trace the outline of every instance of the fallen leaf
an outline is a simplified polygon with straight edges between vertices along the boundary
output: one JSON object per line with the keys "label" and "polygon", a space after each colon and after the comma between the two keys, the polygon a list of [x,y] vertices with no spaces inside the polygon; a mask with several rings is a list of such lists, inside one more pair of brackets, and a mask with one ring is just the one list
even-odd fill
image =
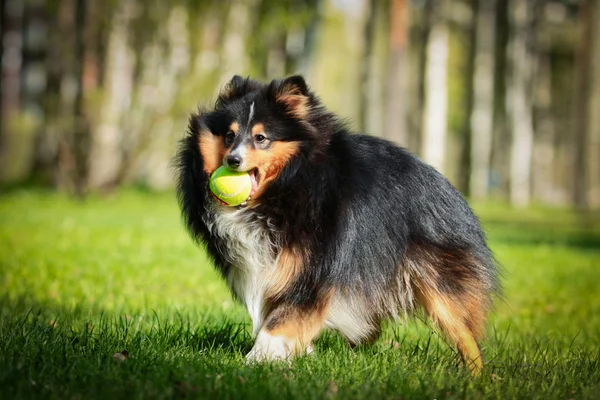
{"label": "fallen leaf", "polygon": [[330,381],[328,385],[328,388],[326,393],[326,397],[332,398],[337,396],[339,390],[335,382],[334,381]]}
{"label": "fallen leaf", "polygon": [[113,354],[112,358],[116,360],[116,361],[123,362],[128,358],[129,354],[127,350],[123,350],[123,351]]}
{"label": "fallen leaf", "polygon": [[497,375],[492,373],[491,376],[492,381],[501,381],[505,379],[503,378],[502,378]]}

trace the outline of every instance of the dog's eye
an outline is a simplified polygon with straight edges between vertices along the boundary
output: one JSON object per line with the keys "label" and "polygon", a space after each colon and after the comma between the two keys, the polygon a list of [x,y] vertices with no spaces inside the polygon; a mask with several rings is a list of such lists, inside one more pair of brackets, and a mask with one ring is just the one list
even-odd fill
{"label": "dog's eye", "polygon": [[261,143],[265,141],[266,139],[265,135],[259,134],[254,137],[256,142]]}
{"label": "dog's eye", "polygon": [[235,133],[231,131],[230,131],[226,134],[225,139],[226,145],[228,145],[232,144],[235,138]]}

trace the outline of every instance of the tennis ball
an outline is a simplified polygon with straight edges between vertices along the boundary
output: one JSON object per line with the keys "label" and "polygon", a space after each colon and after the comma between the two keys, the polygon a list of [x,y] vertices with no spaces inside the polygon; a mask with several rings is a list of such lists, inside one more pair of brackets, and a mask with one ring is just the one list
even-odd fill
{"label": "tennis ball", "polygon": [[221,166],[211,174],[209,187],[215,196],[230,206],[236,206],[241,204],[247,200],[252,190],[252,182],[248,172],[243,172],[233,171],[223,166]]}

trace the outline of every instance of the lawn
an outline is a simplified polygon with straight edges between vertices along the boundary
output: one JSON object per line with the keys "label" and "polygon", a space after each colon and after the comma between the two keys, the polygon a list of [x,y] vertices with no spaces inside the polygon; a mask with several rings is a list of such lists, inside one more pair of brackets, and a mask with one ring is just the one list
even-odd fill
{"label": "lawn", "polygon": [[91,198],[82,203],[42,190],[14,190],[0,196],[0,398],[225,398],[477,398],[583,399],[600,397],[600,214],[580,215],[560,210],[512,211],[500,205],[475,206],[490,239],[490,245],[504,269],[504,299],[498,300],[482,347],[488,363],[482,376],[470,378],[451,348],[420,319],[388,324],[382,337],[373,345],[351,349],[334,333],[326,332],[317,340],[316,355],[298,358],[295,362],[245,366],[244,355],[250,348],[249,320],[243,309],[234,302],[204,254],[191,241],[182,227],[173,193],[155,194],[127,190],[109,198]]}

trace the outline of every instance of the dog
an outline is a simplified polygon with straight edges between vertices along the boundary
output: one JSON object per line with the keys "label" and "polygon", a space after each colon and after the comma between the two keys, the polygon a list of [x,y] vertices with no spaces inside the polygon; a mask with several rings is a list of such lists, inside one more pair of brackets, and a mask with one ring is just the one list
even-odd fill
{"label": "dog", "polygon": [[[353,345],[373,341],[378,337],[382,320],[412,313],[421,306],[457,349],[472,372],[478,373],[484,365],[478,343],[484,332],[486,318],[499,287],[498,268],[478,220],[462,196],[442,175],[406,150],[380,138],[352,133],[340,119],[326,109],[300,75],[265,83],[235,75],[222,89],[212,109],[200,111],[190,117],[188,134],[181,141],[176,155],[178,200],[185,223],[193,238],[204,246],[235,297],[244,304],[251,317],[255,342],[246,357],[248,361],[278,360],[313,351],[313,341],[324,327],[336,330]],[[242,206],[229,207],[217,200],[208,189],[211,172],[223,165],[233,170],[248,172],[252,180],[252,193]]]}

